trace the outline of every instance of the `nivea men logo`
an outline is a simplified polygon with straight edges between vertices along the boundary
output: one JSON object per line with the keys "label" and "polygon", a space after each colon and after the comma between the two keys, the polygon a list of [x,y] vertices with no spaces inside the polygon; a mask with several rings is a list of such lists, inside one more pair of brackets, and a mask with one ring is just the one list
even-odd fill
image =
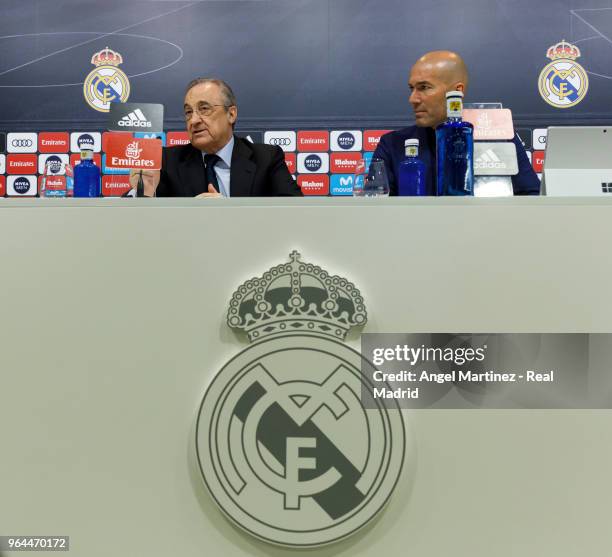
{"label": "nivea men logo", "polygon": [[49,172],[53,174],[57,174],[61,172],[62,166],[62,161],[59,156],[55,155],[51,155],[46,160],[45,165]]}
{"label": "nivea men logo", "polygon": [[68,165],[70,161],[68,153],[55,153],[51,154],[40,154],[38,160],[38,174],[65,175],[65,165]]}
{"label": "nivea men logo", "polygon": [[322,161],[320,156],[315,154],[310,154],[305,158],[304,163],[307,170],[312,172],[316,172],[320,170],[322,165]]}
{"label": "nivea men logo", "polygon": [[343,132],[345,133],[340,134],[338,138],[338,145],[343,149],[349,150],[354,146],[355,142],[355,138],[352,133],[348,132]]}
{"label": "nivea men logo", "polygon": [[359,130],[340,130],[338,131],[332,131],[330,135],[331,151],[361,151],[363,142],[363,132]]}
{"label": "nivea men logo", "polygon": [[94,143],[95,145],[94,139],[91,135],[87,134],[82,134],[84,135],[79,136],[77,140],[77,144],[80,150],[86,149],[89,148],[92,150],[94,149]]}
{"label": "nivea men logo", "polygon": [[35,153],[37,150],[38,142],[37,133],[9,133],[7,137],[7,149],[9,153]]}
{"label": "nivea men logo", "polygon": [[72,132],[70,138],[70,150],[74,153],[78,153],[84,148],[90,147],[95,152],[101,152],[101,132]]}
{"label": "nivea men logo", "polygon": [[23,195],[27,193],[30,189],[31,185],[30,180],[26,177],[16,177],[13,183],[13,188],[15,193]]}
{"label": "nivea men logo", "polygon": [[298,153],[297,160],[297,169],[298,173],[315,173],[324,174],[329,172],[329,153],[318,152],[316,153]]}

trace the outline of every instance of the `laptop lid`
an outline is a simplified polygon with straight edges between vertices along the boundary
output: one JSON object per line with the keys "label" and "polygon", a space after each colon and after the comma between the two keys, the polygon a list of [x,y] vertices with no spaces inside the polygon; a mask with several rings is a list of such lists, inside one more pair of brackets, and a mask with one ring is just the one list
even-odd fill
{"label": "laptop lid", "polygon": [[612,130],[612,126],[576,126],[566,127],[550,126],[548,132],[543,173],[542,194],[550,196],[596,196],[612,194]]}

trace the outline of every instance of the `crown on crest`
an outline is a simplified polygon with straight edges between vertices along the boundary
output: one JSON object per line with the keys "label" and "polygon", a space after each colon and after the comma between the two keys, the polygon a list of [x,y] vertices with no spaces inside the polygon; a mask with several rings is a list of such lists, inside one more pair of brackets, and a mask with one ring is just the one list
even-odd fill
{"label": "crown on crest", "polygon": [[228,325],[232,328],[244,330],[252,341],[271,336],[291,332],[299,332],[305,334],[324,334],[335,338],[344,339],[348,331],[354,326],[364,325],[368,319],[362,296],[354,284],[343,278],[331,275],[320,267],[300,261],[301,255],[295,250],[289,255],[289,263],[280,264],[267,271],[261,277],[248,280],[235,291],[232,297],[227,317]]}
{"label": "crown on crest", "polygon": [[117,66],[123,63],[123,58],[119,53],[112,50],[107,46],[102,50],[96,53],[92,56],[91,63],[96,66],[107,65],[113,66]]}
{"label": "crown on crest", "polygon": [[547,58],[552,60],[561,59],[570,59],[574,60],[581,56],[580,49],[576,46],[569,43],[564,40],[550,47],[547,52]]}

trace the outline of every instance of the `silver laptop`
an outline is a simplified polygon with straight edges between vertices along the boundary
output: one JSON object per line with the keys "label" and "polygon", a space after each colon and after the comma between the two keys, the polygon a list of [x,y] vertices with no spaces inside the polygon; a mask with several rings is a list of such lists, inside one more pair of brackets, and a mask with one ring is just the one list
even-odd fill
{"label": "silver laptop", "polygon": [[580,126],[564,127],[550,126],[548,130],[544,164],[542,187],[542,195],[553,196],[591,196],[612,195],[612,126]]}

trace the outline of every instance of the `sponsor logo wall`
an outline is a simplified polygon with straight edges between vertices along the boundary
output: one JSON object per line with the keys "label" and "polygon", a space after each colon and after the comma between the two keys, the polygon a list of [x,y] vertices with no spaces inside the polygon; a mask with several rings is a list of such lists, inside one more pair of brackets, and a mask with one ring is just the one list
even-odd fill
{"label": "sponsor logo wall", "polygon": [[[110,132],[91,131],[87,132],[60,131],[56,132],[17,132],[0,133],[0,197],[34,197],[38,195],[40,179],[46,164],[62,173],[63,163],[70,162],[73,166],[79,163],[79,152],[83,146],[93,147],[95,164],[102,169],[102,195],[106,197],[119,197],[129,189],[128,169],[107,167],[107,154],[104,149],[105,139]],[[357,162],[362,158],[369,164],[381,136],[391,130],[292,130],[269,130],[262,133],[250,132],[249,136],[270,145],[275,145],[283,150],[289,171],[296,179],[304,194],[308,196],[346,196],[352,194],[352,176]],[[538,174],[542,173],[547,134],[547,128],[520,128],[516,130],[524,145],[533,168]],[[186,145],[189,141],[186,131],[168,131],[154,134],[143,132],[122,132],[128,138],[159,138],[164,146]],[[238,130],[238,135],[245,135]]]}

